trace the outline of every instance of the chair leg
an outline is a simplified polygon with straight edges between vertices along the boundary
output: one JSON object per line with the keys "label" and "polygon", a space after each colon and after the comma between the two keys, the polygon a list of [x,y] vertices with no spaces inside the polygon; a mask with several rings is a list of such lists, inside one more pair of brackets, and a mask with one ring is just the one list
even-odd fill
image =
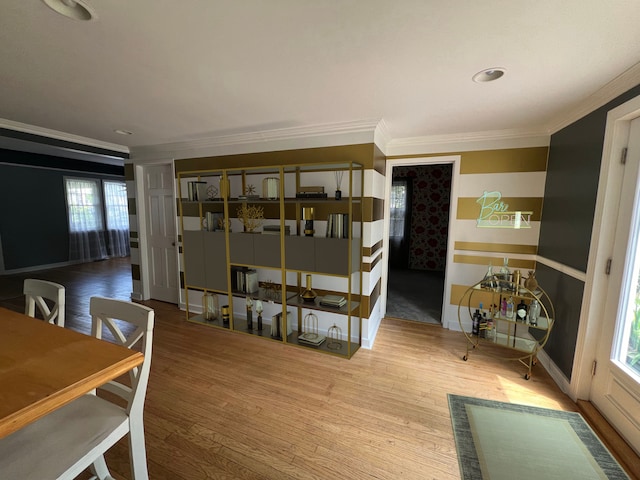
{"label": "chair leg", "polygon": [[148,480],[148,474],[144,430],[141,420],[140,422],[131,422],[129,435],[130,457],[130,461],[132,476],[133,480]]}
{"label": "chair leg", "polygon": [[96,459],[90,468],[91,472],[100,480],[110,480],[114,478],[110,474],[103,455]]}

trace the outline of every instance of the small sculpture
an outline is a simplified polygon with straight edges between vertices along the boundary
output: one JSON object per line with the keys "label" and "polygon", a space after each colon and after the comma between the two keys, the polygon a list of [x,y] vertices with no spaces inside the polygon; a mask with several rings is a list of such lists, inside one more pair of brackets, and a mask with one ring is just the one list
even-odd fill
{"label": "small sculpture", "polygon": [[244,226],[247,232],[253,232],[257,228],[262,225],[264,217],[264,211],[263,207],[252,205],[243,205],[237,209],[237,214],[238,218]]}
{"label": "small sculpture", "polygon": [[536,278],[535,277],[535,272],[533,271],[529,271],[529,274],[524,283],[525,288],[529,290],[531,292],[535,292],[538,288],[538,283]]}

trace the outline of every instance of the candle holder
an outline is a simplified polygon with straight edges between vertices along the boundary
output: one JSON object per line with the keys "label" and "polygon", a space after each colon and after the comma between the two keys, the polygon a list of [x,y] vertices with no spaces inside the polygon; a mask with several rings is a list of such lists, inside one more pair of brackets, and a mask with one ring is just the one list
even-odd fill
{"label": "candle holder", "polygon": [[249,330],[253,330],[252,308],[253,304],[252,298],[248,296],[246,297],[247,323],[247,329]]}
{"label": "candle holder", "polygon": [[262,332],[263,328],[263,321],[262,317],[263,307],[262,303],[260,300],[256,300],[255,305],[255,310],[258,315],[257,322],[257,330]]}

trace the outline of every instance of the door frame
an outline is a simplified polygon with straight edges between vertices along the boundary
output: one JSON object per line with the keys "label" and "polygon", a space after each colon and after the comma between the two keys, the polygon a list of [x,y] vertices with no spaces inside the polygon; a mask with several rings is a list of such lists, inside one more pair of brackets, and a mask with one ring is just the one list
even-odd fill
{"label": "door frame", "polygon": [[614,245],[618,203],[620,199],[624,169],[620,161],[622,149],[627,145],[630,122],[640,115],[640,95],[607,112],[606,126],[596,203],[583,299],[574,360],[574,373],[568,393],[573,400],[582,399],[589,400],[592,380],[592,370],[600,335],[600,319],[604,313],[609,276],[605,272],[607,260],[611,257]]}
{"label": "door frame", "polygon": [[[150,257],[151,253],[149,246],[149,212],[147,212],[145,177],[147,167],[154,167],[162,165],[169,165],[174,173],[175,171],[174,159],[164,159],[148,163],[135,165],[136,189],[137,211],[138,223],[140,274],[141,290],[142,300],[149,300],[151,297],[150,289],[151,279],[150,269],[151,261]],[[173,217],[176,224],[176,236],[180,235],[180,230],[177,221],[176,199],[177,195],[176,188],[176,182],[174,177],[173,186]],[[179,243],[176,238],[176,251],[178,279],[177,278],[178,292],[178,303],[181,299],[180,288],[180,266]]]}
{"label": "door frame", "polygon": [[[383,220],[383,234],[381,290],[381,319],[386,315],[389,272],[389,243],[390,221],[390,206],[389,201],[391,197],[392,179],[393,168],[401,166],[412,166],[446,164],[452,164],[452,176],[450,198],[449,223],[447,237],[447,254],[445,270],[445,293],[450,283],[449,279],[454,252],[454,241],[456,237],[455,226],[455,214],[457,210],[458,188],[460,176],[460,167],[461,155],[436,155],[416,158],[390,159],[386,160],[385,175],[385,195],[386,203]],[[442,300],[442,318],[446,311],[446,293]],[[441,317],[441,323],[444,328],[448,327]]]}

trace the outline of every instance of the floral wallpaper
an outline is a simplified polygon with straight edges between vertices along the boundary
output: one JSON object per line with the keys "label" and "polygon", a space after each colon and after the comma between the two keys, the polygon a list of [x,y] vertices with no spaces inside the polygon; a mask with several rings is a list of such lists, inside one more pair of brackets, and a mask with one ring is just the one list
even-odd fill
{"label": "floral wallpaper", "polygon": [[429,165],[394,167],[393,172],[393,178],[410,178],[412,182],[412,204],[409,250],[409,268],[414,269],[444,271],[446,259],[452,170],[452,166],[447,164],[441,165]]}

